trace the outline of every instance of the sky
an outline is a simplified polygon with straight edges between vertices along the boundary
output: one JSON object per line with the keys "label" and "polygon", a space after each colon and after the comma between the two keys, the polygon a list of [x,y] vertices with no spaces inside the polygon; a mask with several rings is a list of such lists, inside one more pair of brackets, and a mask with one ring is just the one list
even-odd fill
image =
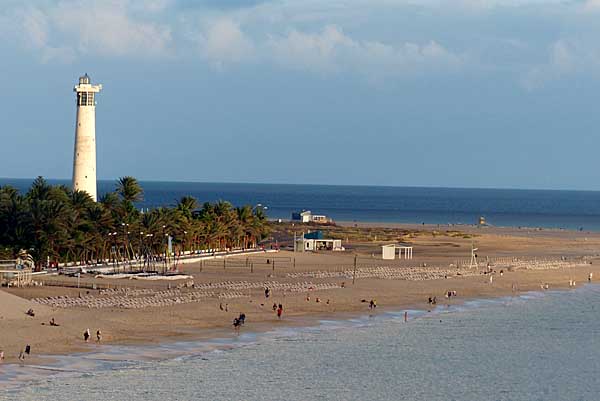
{"label": "sky", "polygon": [[104,88],[97,98],[97,169],[100,180],[130,175],[145,180],[314,184],[573,189],[600,190],[598,150],[600,146],[600,0],[296,0],[40,0],[33,2],[3,0],[0,4],[0,177],[28,178],[40,175],[50,178],[71,177],[75,121],[75,94],[71,91],[80,75],[87,73]]}

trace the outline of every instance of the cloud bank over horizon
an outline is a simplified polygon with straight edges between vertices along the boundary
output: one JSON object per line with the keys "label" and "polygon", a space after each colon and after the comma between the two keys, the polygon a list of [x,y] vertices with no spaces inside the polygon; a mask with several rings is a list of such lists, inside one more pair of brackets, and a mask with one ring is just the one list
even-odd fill
{"label": "cloud bank over horizon", "polygon": [[[573,73],[588,73],[593,75],[600,64],[600,23],[600,1],[594,0],[565,2],[557,0],[461,0],[452,3],[438,0],[332,0],[327,2],[307,1],[190,1],[180,0],[118,1],[81,0],[77,1],[43,0],[32,5],[10,0],[0,12],[1,29],[0,37],[31,54],[40,63],[72,63],[90,56],[118,59],[183,60],[196,59],[220,70],[236,65],[261,63],[325,74],[341,71],[354,71],[368,77],[380,74],[396,76],[420,71],[455,70],[480,72],[500,67],[514,69],[517,83],[531,91],[548,81]],[[394,14],[400,15],[397,26],[379,25],[379,21],[388,22]],[[416,22],[408,20],[411,15],[416,17]]]}

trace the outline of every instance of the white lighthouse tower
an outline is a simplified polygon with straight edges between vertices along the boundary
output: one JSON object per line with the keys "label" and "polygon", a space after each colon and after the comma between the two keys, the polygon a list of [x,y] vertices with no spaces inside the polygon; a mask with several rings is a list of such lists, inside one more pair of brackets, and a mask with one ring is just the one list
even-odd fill
{"label": "white lighthouse tower", "polygon": [[95,117],[95,94],[102,90],[102,85],[92,85],[89,76],[86,74],[79,78],[79,84],[74,87],[77,99],[77,110],[74,155],[72,185],[74,190],[86,191],[96,202],[97,198],[96,167]]}

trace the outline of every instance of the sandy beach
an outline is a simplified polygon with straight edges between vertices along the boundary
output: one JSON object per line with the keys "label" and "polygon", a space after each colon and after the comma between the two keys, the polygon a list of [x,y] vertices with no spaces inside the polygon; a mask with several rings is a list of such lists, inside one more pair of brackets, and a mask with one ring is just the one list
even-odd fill
{"label": "sandy beach", "polygon": [[[96,330],[102,330],[101,344],[148,344],[166,341],[207,338],[236,335],[231,325],[233,318],[244,312],[247,320],[241,331],[262,331],[288,324],[307,324],[321,318],[339,318],[354,314],[374,313],[386,310],[429,309],[428,297],[436,297],[438,305],[464,302],[468,299],[495,297],[533,290],[567,288],[573,280],[578,287],[586,282],[590,273],[600,280],[596,251],[600,245],[600,234],[551,230],[498,228],[410,226],[393,224],[376,226],[388,230],[399,230],[397,239],[414,246],[414,260],[381,260],[379,247],[386,241],[344,241],[346,252],[296,253],[289,251],[210,261],[182,266],[180,270],[194,278],[175,282],[97,278],[87,274],[80,278],[81,288],[76,288],[76,278],[61,276],[35,277],[47,285],[35,287],[4,289],[0,291],[0,347],[5,353],[5,363],[15,362],[21,350],[29,343],[33,354],[25,359],[25,364],[35,364],[39,355],[65,354],[93,350],[96,346]],[[478,268],[469,269],[467,263],[473,243],[478,247]],[[282,304],[284,309],[282,319],[277,318],[272,304]],[[83,339],[83,333],[88,327],[93,335],[87,344]],[[377,302],[376,310],[368,310],[371,299]],[[54,280],[71,287],[48,285]],[[30,307],[35,311],[34,317],[24,314]],[[456,291],[456,297],[446,298],[448,291]],[[485,274],[489,262],[493,274]],[[269,298],[265,297],[265,286],[270,288]],[[52,317],[59,326],[49,325]],[[101,289],[90,289],[94,284]]]}

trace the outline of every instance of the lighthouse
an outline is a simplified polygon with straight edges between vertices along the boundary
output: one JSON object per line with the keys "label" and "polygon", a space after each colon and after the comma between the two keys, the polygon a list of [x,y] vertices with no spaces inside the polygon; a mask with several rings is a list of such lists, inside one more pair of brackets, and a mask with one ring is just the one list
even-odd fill
{"label": "lighthouse", "polygon": [[97,198],[96,167],[95,117],[95,94],[102,90],[102,85],[92,85],[89,76],[86,74],[79,78],[79,83],[73,88],[76,94],[77,106],[75,139],[72,184],[73,190],[86,191],[95,202]]}

